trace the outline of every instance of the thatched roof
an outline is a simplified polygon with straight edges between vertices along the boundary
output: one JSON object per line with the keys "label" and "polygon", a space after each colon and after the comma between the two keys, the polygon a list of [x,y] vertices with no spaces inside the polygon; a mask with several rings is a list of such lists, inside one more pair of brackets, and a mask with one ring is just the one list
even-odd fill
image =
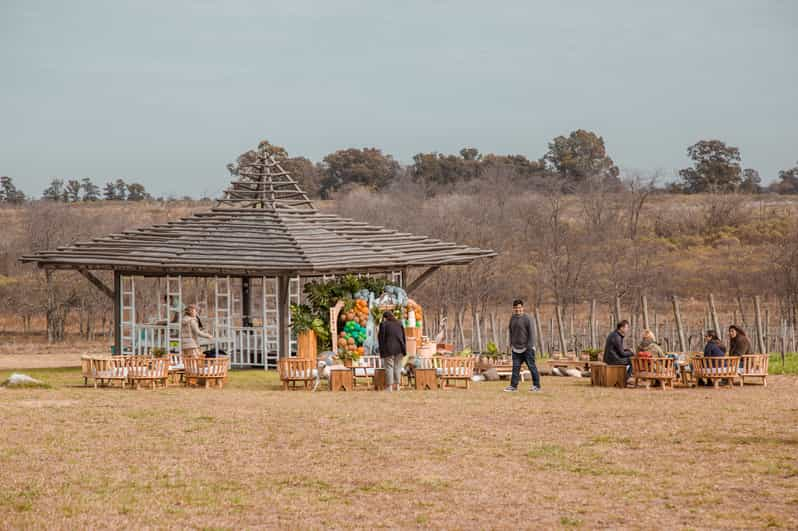
{"label": "thatched roof", "polygon": [[307,275],[341,272],[389,271],[414,266],[464,265],[478,258],[496,256],[494,251],[474,248],[392,230],[317,211],[303,190],[268,152],[259,149],[253,162],[238,170],[239,178],[233,182],[215,208],[180,220],[110,235],[23,257],[21,261],[37,263],[41,267],[80,269],[104,269],[169,274],[271,275],[284,273]]}

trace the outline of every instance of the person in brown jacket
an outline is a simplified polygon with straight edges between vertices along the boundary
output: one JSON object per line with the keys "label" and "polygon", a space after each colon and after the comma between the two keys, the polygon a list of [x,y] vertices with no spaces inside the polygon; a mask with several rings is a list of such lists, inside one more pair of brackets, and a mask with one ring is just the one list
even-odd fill
{"label": "person in brown jacket", "polygon": [[202,331],[199,326],[197,315],[197,308],[195,304],[190,304],[185,308],[183,317],[181,321],[181,336],[182,354],[184,358],[189,357],[201,357],[199,341],[201,337],[212,341],[213,336]]}
{"label": "person in brown jacket", "polygon": [[728,330],[730,342],[729,343],[729,356],[741,356],[751,354],[751,344],[746,334],[742,329],[735,325],[731,325]]}

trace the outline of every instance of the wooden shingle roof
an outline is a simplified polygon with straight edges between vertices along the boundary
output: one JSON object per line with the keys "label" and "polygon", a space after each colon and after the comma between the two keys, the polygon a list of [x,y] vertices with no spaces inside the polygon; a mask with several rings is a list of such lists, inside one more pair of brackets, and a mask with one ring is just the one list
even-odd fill
{"label": "wooden shingle roof", "polygon": [[251,165],[238,169],[239,175],[213,209],[175,221],[104,236],[23,257],[21,261],[37,263],[41,267],[80,269],[107,269],[167,274],[214,274],[237,275],[301,274],[306,275],[343,272],[385,271],[414,266],[465,265],[479,258],[495,256],[495,252],[396,231],[317,211],[303,190],[268,152],[258,150]]}

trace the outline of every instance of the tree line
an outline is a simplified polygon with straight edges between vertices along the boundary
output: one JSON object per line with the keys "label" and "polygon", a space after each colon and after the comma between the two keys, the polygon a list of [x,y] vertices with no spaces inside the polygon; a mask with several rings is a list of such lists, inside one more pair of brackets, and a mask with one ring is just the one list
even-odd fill
{"label": "tree line", "polygon": [[[475,147],[465,147],[455,154],[432,152],[415,154],[411,165],[403,166],[390,155],[377,148],[348,148],[329,153],[319,164],[301,156],[291,157],[284,147],[263,142],[273,155],[312,197],[330,198],[333,193],[359,187],[381,192],[402,179],[423,185],[427,197],[448,192],[458,185],[484,179],[499,172],[530,191],[545,191],[555,187],[566,193],[590,191],[597,186],[621,185],[620,170],[608,153],[603,138],[593,132],[579,129],[566,136],[558,136],[549,143],[547,151],[537,160],[519,154],[511,155],[483,154]],[[708,193],[759,193],[798,194],[798,165],[779,172],[778,180],[767,187],[763,187],[761,176],[755,168],[742,168],[740,150],[720,140],[710,139],[699,141],[687,148],[687,154],[693,165],[679,170],[677,182],[662,184],[658,191],[689,194]],[[241,154],[238,161],[251,156],[253,152]],[[236,163],[228,166],[235,175]]]}
{"label": "tree line", "polygon": [[[358,187],[379,191],[385,190],[398,181],[409,180],[422,185],[427,196],[450,192],[457,185],[483,179],[498,172],[531,191],[549,190],[553,186],[566,193],[589,191],[596,186],[621,185],[620,170],[607,152],[603,137],[593,132],[580,129],[552,139],[543,155],[535,160],[520,154],[499,155],[491,153],[483,154],[475,147],[465,147],[455,154],[430,152],[414,154],[412,164],[403,167],[393,156],[375,147],[341,149],[327,155],[319,163],[302,156],[291,156],[284,147],[262,141],[271,153],[312,197],[328,199],[335,193]],[[759,193],[798,194],[798,165],[779,171],[778,180],[766,188],[757,169],[742,167],[740,149],[717,139],[699,140],[687,148],[687,154],[693,165],[679,170],[677,182],[663,183],[659,191],[690,194],[703,193]],[[118,179],[107,182],[101,189],[89,179],[65,179],[55,178],[43,192],[42,199],[65,202],[108,200],[138,201],[152,198],[143,185]],[[10,177],[2,177],[0,184],[0,202],[19,203],[25,200],[25,195],[15,188]],[[229,172],[235,176],[240,163],[254,154],[250,151],[239,156],[236,164],[228,164]]]}

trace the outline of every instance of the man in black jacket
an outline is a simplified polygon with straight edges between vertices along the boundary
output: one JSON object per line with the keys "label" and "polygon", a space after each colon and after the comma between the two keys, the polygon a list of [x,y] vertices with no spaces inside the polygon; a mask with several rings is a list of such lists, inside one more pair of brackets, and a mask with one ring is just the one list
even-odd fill
{"label": "man in black jacket", "polygon": [[607,365],[625,365],[627,368],[627,374],[631,375],[631,359],[634,354],[623,346],[624,341],[624,337],[628,334],[630,326],[628,320],[621,320],[617,325],[615,330],[608,335],[605,345],[603,360]]}
{"label": "man in black jacket", "polygon": [[402,366],[401,362],[406,353],[406,338],[404,328],[401,322],[398,321],[392,312],[385,311],[378,332],[378,339],[380,355],[383,361],[386,375],[386,391],[399,391],[401,382],[401,370]]}
{"label": "man in black jacket", "polygon": [[513,313],[509,326],[509,335],[513,366],[510,386],[505,388],[505,392],[516,392],[519,381],[522,363],[526,363],[532,375],[533,383],[530,391],[535,392],[540,391],[540,379],[535,360],[535,328],[529,316],[524,313],[523,301],[518,299],[513,302]]}

